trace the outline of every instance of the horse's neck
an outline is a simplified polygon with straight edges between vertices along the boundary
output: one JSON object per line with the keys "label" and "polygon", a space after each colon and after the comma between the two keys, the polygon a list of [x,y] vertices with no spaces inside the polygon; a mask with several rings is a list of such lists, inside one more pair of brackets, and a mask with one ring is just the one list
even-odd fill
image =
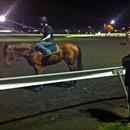
{"label": "horse's neck", "polygon": [[34,44],[16,44],[16,46],[14,48],[15,53],[20,56],[25,56],[28,52],[29,54],[30,50],[34,47]]}

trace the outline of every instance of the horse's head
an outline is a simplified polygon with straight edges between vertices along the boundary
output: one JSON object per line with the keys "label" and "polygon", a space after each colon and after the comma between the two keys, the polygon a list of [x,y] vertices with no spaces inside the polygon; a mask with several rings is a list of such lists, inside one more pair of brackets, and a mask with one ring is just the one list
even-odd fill
{"label": "horse's head", "polygon": [[5,44],[3,51],[4,59],[4,63],[6,66],[10,66],[11,62],[14,58],[13,59],[13,55],[12,52],[13,54],[12,47],[10,47],[10,44]]}
{"label": "horse's head", "polygon": [[20,44],[22,43],[7,43],[9,44],[5,44],[3,51],[4,57],[4,63],[6,66],[10,66],[11,62],[11,61],[18,60],[19,57],[26,57],[28,53],[32,53],[30,52],[34,46],[34,44],[27,43],[29,44],[25,43]]}

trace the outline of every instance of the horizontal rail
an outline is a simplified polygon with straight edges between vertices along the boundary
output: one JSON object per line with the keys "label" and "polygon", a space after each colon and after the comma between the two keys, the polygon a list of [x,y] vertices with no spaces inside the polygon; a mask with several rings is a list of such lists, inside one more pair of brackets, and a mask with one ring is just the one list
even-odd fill
{"label": "horizontal rail", "polygon": [[[53,35],[59,37],[57,36],[61,37],[63,36],[66,37],[126,37],[126,33],[98,33],[94,34],[55,34]],[[0,34],[0,37],[38,37],[43,35],[41,34],[26,34],[28,33],[22,34],[16,34],[12,33],[14,34]]]}
{"label": "horizontal rail", "polygon": [[80,80],[87,79],[98,78],[105,77],[114,76],[118,75],[118,72],[120,72],[120,74],[125,74],[125,71],[122,66],[117,66],[119,67],[112,67],[106,68],[94,69],[78,71],[68,72],[56,73],[48,74],[36,75],[24,76],[14,77],[4,78],[0,78],[0,90],[11,89],[16,88],[27,87],[35,85],[47,84],[54,83],[64,82],[69,81]]}

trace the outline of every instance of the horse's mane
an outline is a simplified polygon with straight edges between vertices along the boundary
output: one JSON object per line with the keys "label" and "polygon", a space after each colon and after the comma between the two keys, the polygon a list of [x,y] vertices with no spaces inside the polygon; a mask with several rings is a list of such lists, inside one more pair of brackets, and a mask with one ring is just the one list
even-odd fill
{"label": "horse's mane", "polygon": [[35,44],[33,43],[9,43],[5,45],[7,46],[5,47],[7,47],[14,50],[29,50],[33,48],[34,46],[35,48]]}

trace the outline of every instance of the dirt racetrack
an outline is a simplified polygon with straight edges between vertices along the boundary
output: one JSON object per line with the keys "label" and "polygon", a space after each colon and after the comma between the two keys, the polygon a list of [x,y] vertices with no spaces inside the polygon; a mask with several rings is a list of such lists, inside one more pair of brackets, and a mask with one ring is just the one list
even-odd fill
{"label": "dirt racetrack", "polygon": [[[25,129],[26,130],[63,130],[79,130],[83,129],[86,130],[90,130],[95,129],[101,125],[105,122],[116,121],[124,119],[127,115],[126,103],[125,96],[124,92],[118,77],[111,77],[107,78],[95,79],[78,81],[75,87],[71,88],[68,85],[60,84],[45,85],[40,93],[35,92],[31,90],[25,89],[14,89],[10,90],[0,91],[0,130],[13,130],[17,129],[21,130]],[[103,68],[105,67],[120,66],[122,57],[130,53],[130,46],[119,44],[122,42],[127,42],[120,39],[104,39],[102,40],[89,40],[76,42],[81,48],[82,52],[82,56],[84,69]],[[4,66],[3,61],[3,56],[2,54],[4,43],[0,43],[0,57],[1,55],[0,64],[0,78],[5,77],[25,75],[29,75],[34,74],[32,67],[22,58],[18,61],[12,63],[11,67],[8,68]],[[69,71],[63,61],[55,65],[49,66],[46,68],[45,73],[52,73],[56,72]]]}

